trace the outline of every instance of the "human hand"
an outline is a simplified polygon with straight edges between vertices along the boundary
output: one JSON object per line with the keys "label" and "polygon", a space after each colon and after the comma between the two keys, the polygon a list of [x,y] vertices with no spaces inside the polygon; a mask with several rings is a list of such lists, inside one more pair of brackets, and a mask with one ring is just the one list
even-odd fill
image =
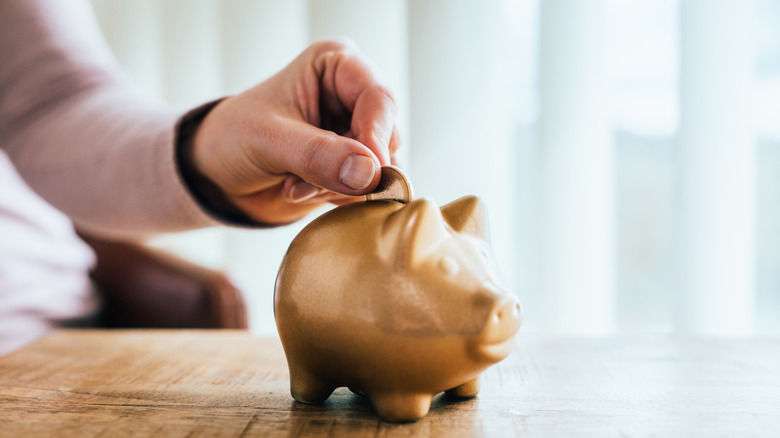
{"label": "human hand", "polygon": [[326,201],[341,204],[351,202],[374,189],[380,178],[379,166],[395,163],[394,154],[401,144],[396,121],[397,108],[393,95],[380,81],[376,72],[352,44],[341,41],[322,41],[313,44],[275,76],[242,93],[224,100],[211,110],[195,133],[189,159],[197,173],[220,188],[229,202],[253,220],[269,224],[287,223],[299,219]]}

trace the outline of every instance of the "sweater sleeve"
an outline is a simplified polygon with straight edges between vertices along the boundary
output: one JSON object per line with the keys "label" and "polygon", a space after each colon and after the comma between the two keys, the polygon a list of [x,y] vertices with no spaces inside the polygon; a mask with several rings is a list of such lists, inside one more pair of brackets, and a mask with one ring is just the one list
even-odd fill
{"label": "sweater sleeve", "polygon": [[50,203],[70,217],[80,229],[107,238],[138,238],[157,232],[170,232],[220,224],[219,220],[206,213],[193,198],[182,180],[175,158],[176,125],[182,114],[140,99],[126,83],[101,36],[89,4],[85,1],[35,0],[3,0],[0,5],[0,144],[28,184]]}

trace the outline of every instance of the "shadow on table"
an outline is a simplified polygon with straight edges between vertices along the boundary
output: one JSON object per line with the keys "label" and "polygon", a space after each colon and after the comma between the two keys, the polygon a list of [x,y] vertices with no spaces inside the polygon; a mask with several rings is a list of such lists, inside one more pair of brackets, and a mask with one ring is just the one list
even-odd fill
{"label": "shadow on table", "polygon": [[286,422],[288,436],[297,436],[327,432],[330,436],[339,436],[343,434],[365,432],[378,432],[385,429],[403,429],[409,433],[425,432],[427,434],[434,432],[446,433],[450,437],[454,431],[473,430],[479,399],[458,400],[439,393],[434,399],[430,411],[426,417],[414,423],[391,423],[380,420],[376,415],[368,398],[354,394],[346,388],[338,388],[325,403],[317,405],[309,405],[292,401]]}

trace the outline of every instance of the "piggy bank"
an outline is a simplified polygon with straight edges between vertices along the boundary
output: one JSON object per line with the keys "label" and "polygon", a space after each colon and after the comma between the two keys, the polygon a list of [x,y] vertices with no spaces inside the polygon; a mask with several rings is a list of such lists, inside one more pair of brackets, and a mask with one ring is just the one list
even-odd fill
{"label": "piggy bank", "polygon": [[479,389],[479,373],[507,356],[513,347],[514,337],[521,323],[521,307],[518,299],[504,288],[502,279],[490,254],[486,213],[478,198],[469,195],[440,208],[431,200],[419,199],[406,204],[390,201],[361,202],[336,208],[316,219],[295,238],[284,258],[276,280],[274,308],[278,330],[288,362],[292,397],[303,404],[324,402],[337,387],[347,386],[354,392],[368,397],[380,419],[397,422],[413,421],[426,415],[436,394],[444,392],[454,397],[474,397]]}

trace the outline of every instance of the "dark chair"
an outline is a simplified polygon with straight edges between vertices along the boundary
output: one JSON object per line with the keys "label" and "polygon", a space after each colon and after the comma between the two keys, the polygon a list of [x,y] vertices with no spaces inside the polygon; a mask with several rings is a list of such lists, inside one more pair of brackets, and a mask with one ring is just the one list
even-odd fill
{"label": "dark chair", "polygon": [[97,326],[111,328],[219,328],[246,329],[248,325],[246,308],[241,293],[223,273],[197,265],[159,250],[137,244],[103,241],[80,233],[81,237],[90,245],[97,255],[97,264],[91,275],[103,302],[103,306],[98,316]]}

